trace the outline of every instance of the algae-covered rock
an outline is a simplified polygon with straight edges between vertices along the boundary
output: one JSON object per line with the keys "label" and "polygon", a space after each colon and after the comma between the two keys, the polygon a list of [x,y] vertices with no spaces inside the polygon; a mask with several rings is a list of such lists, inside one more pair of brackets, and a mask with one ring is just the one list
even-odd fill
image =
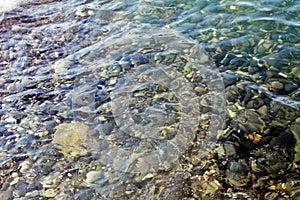
{"label": "algae-covered rock", "polygon": [[59,148],[64,155],[69,155],[73,156],[80,155],[85,155],[87,152],[86,148],[83,145],[87,140],[88,129],[89,130],[88,126],[82,123],[78,122],[74,122],[72,123],[64,123],[57,126],[54,135],[53,142],[56,147]]}

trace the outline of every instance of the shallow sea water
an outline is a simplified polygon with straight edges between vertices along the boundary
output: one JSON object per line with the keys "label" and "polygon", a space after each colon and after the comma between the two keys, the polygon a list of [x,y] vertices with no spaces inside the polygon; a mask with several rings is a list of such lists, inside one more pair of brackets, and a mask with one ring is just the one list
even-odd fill
{"label": "shallow sea water", "polygon": [[300,199],[300,178],[299,173],[300,153],[300,1],[294,0],[235,1],[231,0],[216,1],[212,0],[133,0],[83,0],[29,0],[25,1],[0,1],[0,84],[0,199],[232,199]]}

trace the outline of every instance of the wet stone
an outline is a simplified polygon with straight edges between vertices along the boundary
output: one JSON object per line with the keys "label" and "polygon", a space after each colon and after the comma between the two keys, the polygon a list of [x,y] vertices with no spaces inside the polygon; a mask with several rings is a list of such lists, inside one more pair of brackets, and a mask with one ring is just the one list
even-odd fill
{"label": "wet stone", "polygon": [[88,126],[82,123],[78,122],[73,122],[75,123],[64,123],[57,126],[54,134],[53,143],[56,147],[60,149],[65,156],[69,155],[73,156],[80,155],[85,155],[87,152],[84,146],[84,145],[87,141],[88,131],[89,130]]}
{"label": "wet stone", "polygon": [[24,182],[20,182],[16,184],[15,187],[15,191],[13,193],[14,196],[17,197],[21,197],[25,196],[27,191],[28,183]]}
{"label": "wet stone", "polygon": [[232,162],[231,161],[230,166],[228,170],[227,171],[227,176],[226,178],[231,185],[238,187],[246,186],[250,180],[249,166],[248,165],[245,160],[238,160],[240,161]]}
{"label": "wet stone", "polygon": [[278,81],[275,81],[271,82],[271,87],[275,89],[282,89],[283,88],[283,84]]}
{"label": "wet stone", "polygon": [[240,124],[241,130],[242,128],[244,132],[250,132],[248,133],[255,132],[262,132],[265,127],[265,123],[260,117],[258,113],[252,110],[245,110],[245,111],[241,113],[237,116],[239,124]]}
{"label": "wet stone", "polygon": [[295,162],[299,162],[300,160],[300,141],[299,143],[300,139],[300,118],[298,118],[292,123],[291,128],[291,130],[297,142],[296,141],[295,150],[295,156],[294,160]]}

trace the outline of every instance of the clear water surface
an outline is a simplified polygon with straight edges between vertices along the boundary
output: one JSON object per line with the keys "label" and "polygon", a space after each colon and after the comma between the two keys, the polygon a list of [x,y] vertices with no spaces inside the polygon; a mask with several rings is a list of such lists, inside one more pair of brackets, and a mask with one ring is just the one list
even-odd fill
{"label": "clear water surface", "polygon": [[257,1],[221,0],[82,0],[28,0],[24,1],[0,1],[0,84],[0,175],[0,199],[263,199],[296,199],[300,197],[299,183],[300,137],[300,0],[265,0]]}

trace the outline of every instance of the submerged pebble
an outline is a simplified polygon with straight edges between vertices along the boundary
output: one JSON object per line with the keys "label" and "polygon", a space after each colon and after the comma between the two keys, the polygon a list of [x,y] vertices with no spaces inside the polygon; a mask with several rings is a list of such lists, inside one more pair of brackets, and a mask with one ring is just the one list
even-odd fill
{"label": "submerged pebble", "polygon": [[66,156],[70,155],[73,156],[81,156],[86,154],[87,152],[86,148],[84,146],[88,139],[88,130],[89,130],[88,126],[83,123],[78,122],[74,122],[72,123],[67,123],[59,124],[56,128],[53,139],[53,143],[56,147],[60,149],[62,153]]}
{"label": "submerged pebble", "polygon": [[300,160],[300,118],[297,118],[291,125],[291,130],[297,142],[296,141],[295,150],[295,154],[294,161],[298,163]]}

